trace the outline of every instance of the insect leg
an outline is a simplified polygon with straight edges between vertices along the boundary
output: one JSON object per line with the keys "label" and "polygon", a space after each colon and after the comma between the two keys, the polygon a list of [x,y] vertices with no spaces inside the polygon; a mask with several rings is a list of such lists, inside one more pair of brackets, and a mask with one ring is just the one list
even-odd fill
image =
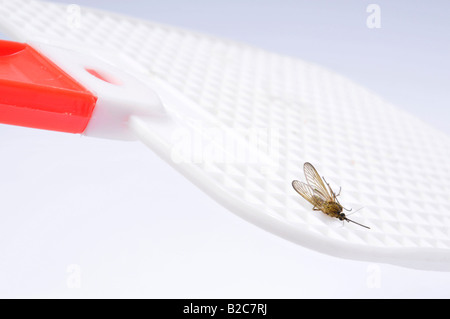
{"label": "insect leg", "polygon": [[331,188],[329,184],[323,176],[322,177],[322,178],[325,182],[327,184],[328,188],[330,191],[330,192],[335,200],[337,200],[337,198],[335,197],[339,196],[340,192],[339,190],[339,194],[337,195],[335,195],[335,194]]}

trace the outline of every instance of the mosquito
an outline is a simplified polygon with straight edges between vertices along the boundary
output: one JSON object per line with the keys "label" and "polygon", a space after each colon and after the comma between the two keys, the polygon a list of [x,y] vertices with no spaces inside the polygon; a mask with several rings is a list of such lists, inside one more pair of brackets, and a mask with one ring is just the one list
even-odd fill
{"label": "mosquito", "polygon": [[330,217],[334,217],[340,220],[354,223],[365,228],[369,229],[371,228],[356,222],[346,217],[342,210],[352,211],[343,207],[339,202],[337,198],[340,194],[341,188],[338,194],[335,194],[328,183],[326,182],[325,178],[322,179],[312,164],[306,162],[304,165],[304,172],[307,184],[296,180],[295,179],[292,183],[293,188],[305,199],[313,205],[313,211],[321,211]]}

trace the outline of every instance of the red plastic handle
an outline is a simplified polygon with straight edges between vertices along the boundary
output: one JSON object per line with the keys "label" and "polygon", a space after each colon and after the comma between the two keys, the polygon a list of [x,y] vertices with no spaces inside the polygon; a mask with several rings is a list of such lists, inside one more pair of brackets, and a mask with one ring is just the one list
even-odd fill
{"label": "red plastic handle", "polygon": [[0,123],[73,133],[82,133],[88,124],[97,101],[97,97],[90,92],[47,58],[27,44],[0,40]]}

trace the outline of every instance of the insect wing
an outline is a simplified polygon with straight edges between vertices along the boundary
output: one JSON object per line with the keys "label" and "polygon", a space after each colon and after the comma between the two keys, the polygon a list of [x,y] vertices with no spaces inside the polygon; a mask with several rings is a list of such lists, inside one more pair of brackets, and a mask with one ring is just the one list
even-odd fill
{"label": "insect wing", "polygon": [[334,197],[330,194],[324,183],[322,179],[316,170],[313,166],[313,165],[308,162],[304,164],[304,171],[307,183],[312,189],[314,194],[317,194],[315,195],[321,194],[323,198],[327,201],[334,201]]}
{"label": "insect wing", "polygon": [[313,205],[316,206],[320,206],[323,201],[324,203],[325,199],[322,194],[319,193],[314,190],[311,186],[299,181],[295,180],[292,183],[293,188],[305,199]]}

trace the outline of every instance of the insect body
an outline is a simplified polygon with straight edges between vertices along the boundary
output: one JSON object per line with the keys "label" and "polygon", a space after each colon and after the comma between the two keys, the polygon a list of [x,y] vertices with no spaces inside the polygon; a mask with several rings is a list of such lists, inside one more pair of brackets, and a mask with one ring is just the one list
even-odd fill
{"label": "insect body", "polygon": [[331,188],[329,184],[320,177],[313,165],[308,162],[304,164],[304,171],[307,183],[305,183],[295,180],[292,183],[295,190],[304,198],[313,205],[313,210],[317,211],[321,211],[327,215],[333,217],[353,223],[369,229],[370,228],[347,218],[345,214],[342,212],[344,208],[339,202],[337,198],[340,194],[340,192],[336,195]]}

